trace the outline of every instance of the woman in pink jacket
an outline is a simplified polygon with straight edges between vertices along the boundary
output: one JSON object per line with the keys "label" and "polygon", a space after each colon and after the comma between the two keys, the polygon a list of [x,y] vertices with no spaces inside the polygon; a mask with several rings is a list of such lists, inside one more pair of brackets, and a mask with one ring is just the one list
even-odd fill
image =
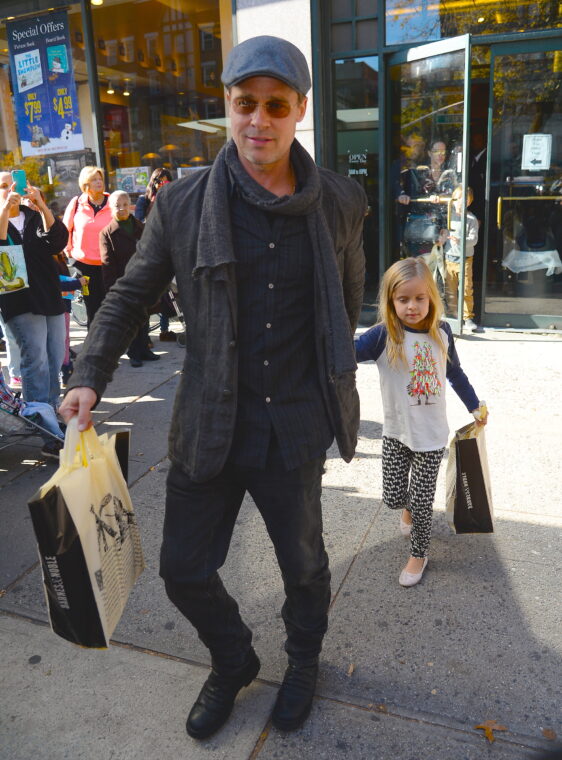
{"label": "woman in pink jacket", "polygon": [[72,199],[65,210],[63,221],[69,231],[69,243],[64,252],[75,260],[75,266],[82,276],[89,277],[88,289],[90,294],[84,296],[87,314],[87,323],[89,327],[105,295],[103,282],[99,244],[99,232],[111,222],[111,212],[107,202],[109,194],[104,191],[104,170],[96,166],[86,166],[81,170],[78,181],[82,194]]}

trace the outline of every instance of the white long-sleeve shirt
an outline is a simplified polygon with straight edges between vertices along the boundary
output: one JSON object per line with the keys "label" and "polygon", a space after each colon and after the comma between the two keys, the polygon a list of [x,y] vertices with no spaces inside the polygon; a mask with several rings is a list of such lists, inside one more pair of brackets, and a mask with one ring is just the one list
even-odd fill
{"label": "white long-sleeve shirt", "polygon": [[[450,234],[454,236],[455,240],[449,238],[444,245],[444,251],[446,259],[453,262],[459,262],[461,257],[461,245],[462,233],[461,220],[459,216],[455,214],[451,222],[451,227]],[[466,247],[465,251],[467,259],[474,256],[474,249],[478,241],[478,237],[479,223],[476,217],[470,211],[466,211]]]}

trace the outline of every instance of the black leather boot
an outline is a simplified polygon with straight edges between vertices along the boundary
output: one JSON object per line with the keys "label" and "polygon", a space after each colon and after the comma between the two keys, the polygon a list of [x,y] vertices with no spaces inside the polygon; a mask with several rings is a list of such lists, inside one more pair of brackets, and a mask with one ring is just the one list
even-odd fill
{"label": "black leather boot", "polygon": [[242,687],[248,686],[260,670],[260,662],[254,650],[251,649],[247,662],[241,670],[234,674],[224,675],[213,668],[191,710],[187,719],[186,726],[187,733],[192,737],[198,739],[204,739],[218,730],[226,721],[233,707],[236,696]]}
{"label": "black leather boot", "polygon": [[287,731],[299,728],[304,722],[310,713],[318,674],[318,663],[305,665],[289,664],[285,674],[284,679],[279,691],[272,715],[272,722],[276,728]]}

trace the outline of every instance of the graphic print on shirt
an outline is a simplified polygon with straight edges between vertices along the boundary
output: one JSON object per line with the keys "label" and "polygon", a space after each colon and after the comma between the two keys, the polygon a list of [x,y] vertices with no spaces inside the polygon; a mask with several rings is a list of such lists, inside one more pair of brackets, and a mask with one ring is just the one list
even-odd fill
{"label": "graphic print on shirt", "polygon": [[407,386],[408,394],[416,400],[417,405],[421,405],[423,396],[425,399],[425,405],[431,405],[430,396],[440,396],[442,384],[439,380],[436,361],[433,357],[431,346],[428,342],[424,341],[421,345],[417,340],[414,345],[414,352],[413,367],[410,371],[410,381]]}

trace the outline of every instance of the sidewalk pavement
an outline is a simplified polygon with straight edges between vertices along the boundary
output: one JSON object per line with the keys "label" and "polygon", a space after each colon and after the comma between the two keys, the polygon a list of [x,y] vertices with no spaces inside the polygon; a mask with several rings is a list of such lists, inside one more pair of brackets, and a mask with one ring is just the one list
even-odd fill
{"label": "sidewalk pavement", "polygon": [[[490,332],[457,340],[461,361],[478,394],[487,400],[491,413],[487,435],[496,517],[494,535],[451,535],[444,516],[444,464],[438,483],[430,561],[422,582],[411,590],[399,587],[398,576],[409,550],[398,529],[398,515],[381,506],[381,407],[376,366],[369,362],[358,369],[363,423],[356,457],[348,466],[330,449],[323,491],[326,542],[333,575],[333,598],[317,693],[310,719],[298,732],[281,733],[268,720],[286,664],[281,609],[283,590],[271,545],[251,500],[245,500],[222,575],[252,630],[262,667],[257,680],[240,694],[230,720],[217,735],[201,743],[186,737],[185,717],[209,671],[209,656],[188,624],[167,599],[157,569],[165,483],[167,432],[183,351],[178,345],[154,341],[161,360],[134,370],[124,358],[95,415],[99,427],[131,425],[132,441],[129,483],[142,533],[147,567],[133,591],[109,651],[81,650],[49,631],[27,500],[57,465],[39,460],[41,441],[35,437],[14,438],[0,452],[0,630],[2,658],[2,695],[0,703],[0,760],[121,760],[156,759],[305,760],[461,760],[541,758],[562,740],[561,701],[560,551],[562,522],[560,490],[562,343],[561,336]],[[463,406],[449,387],[449,419],[452,430],[471,420]],[[488,742],[477,725],[496,720],[495,743]],[[73,329],[73,342],[79,347],[84,333]]]}

